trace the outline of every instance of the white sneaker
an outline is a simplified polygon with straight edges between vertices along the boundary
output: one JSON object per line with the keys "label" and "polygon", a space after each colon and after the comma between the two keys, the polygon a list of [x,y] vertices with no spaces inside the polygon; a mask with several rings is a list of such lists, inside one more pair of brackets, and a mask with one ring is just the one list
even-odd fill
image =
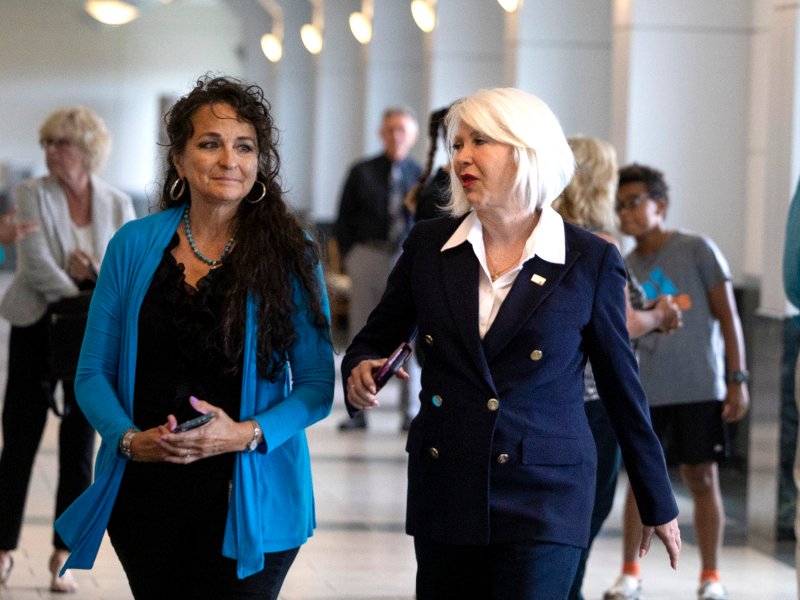
{"label": "white sneaker", "polygon": [[728,598],[727,592],[720,582],[713,581],[704,581],[698,589],[697,594],[698,600],[727,600]]}
{"label": "white sneaker", "polygon": [[644,596],[642,590],[641,580],[634,576],[621,574],[612,586],[603,594],[603,600],[643,600]]}

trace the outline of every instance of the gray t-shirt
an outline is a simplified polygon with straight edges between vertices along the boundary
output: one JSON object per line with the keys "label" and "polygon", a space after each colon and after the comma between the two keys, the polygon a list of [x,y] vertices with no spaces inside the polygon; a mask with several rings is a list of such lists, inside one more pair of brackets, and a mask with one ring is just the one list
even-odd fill
{"label": "gray t-shirt", "polygon": [[682,310],[683,327],[667,335],[650,334],[639,339],[637,346],[639,357],[641,379],[650,404],[656,406],[724,399],[726,391],[724,380],[724,346],[719,323],[710,310],[708,292],[721,282],[731,278],[727,262],[715,244],[707,237],[675,230],[664,246],[653,255],[644,258],[633,251],[626,258],[628,268],[638,279],[648,300],[655,300],[660,294],[672,294]]}

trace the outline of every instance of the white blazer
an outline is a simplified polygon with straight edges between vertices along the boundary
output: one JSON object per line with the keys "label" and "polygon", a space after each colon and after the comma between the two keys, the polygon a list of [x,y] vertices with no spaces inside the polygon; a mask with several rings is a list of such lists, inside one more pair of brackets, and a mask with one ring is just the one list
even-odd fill
{"label": "white blazer", "polygon": [[[14,279],[0,304],[0,315],[15,326],[31,326],[45,315],[48,304],[62,298],[77,295],[78,287],[66,272],[69,255],[74,249],[67,199],[54,177],[46,176],[26,180],[15,190],[15,203],[18,210],[18,220],[36,220],[40,228],[16,243],[17,267]],[[125,223],[136,218],[132,202],[128,195],[92,175],[92,226],[95,258],[102,263],[108,242],[117,230]]]}

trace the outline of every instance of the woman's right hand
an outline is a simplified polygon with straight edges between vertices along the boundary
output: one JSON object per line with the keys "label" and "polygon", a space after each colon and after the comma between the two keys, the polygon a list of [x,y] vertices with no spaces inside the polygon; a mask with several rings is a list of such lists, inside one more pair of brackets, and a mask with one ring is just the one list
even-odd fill
{"label": "woman's right hand", "polygon": [[168,457],[176,455],[176,452],[172,451],[166,447],[163,441],[163,437],[171,432],[169,422],[157,427],[135,433],[131,439],[130,449],[131,453],[131,459],[138,462],[163,462]]}
{"label": "woman's right hand", "polygon": [[[354,408],[361,410],[369,409],[381,406],[376,395],[378,391],[372,374],[385,363],[387,358],[381,359],[366,359],[360,362],[351,372],[347,380],[347,394],[346,401]],[[405,380],[409,379],[409,374],[402,368],[396,372],[395,376]]]}
{"label": "woman's right hand", "polygon": [[0,216],[0,243],[5,244],[11,244],[25,237],[29,232],[37,230],[39,226],[38,222],[34,220],[19,222],[14,221],[18,209],[14,208],[4,215]]}

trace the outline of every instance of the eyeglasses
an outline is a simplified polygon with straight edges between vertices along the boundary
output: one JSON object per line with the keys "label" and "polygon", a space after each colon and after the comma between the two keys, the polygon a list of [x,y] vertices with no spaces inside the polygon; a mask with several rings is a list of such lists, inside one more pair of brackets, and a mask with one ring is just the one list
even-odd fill
{"label": "eyeglasses", "polygon": [[615,208],[615,212],[620,212],[625,209],[634,209],[640,206],[645,201],[651,199],[647,193],[643,193],[636,196],[630,196],[625,198],[621,198],[616,201]]}
{"label": "eyeglasses", "polygon": [[65,149],[69,147],[73,144],[72,140],[65,138],[41,138],[40,143],[41,147],[46,149],[49,146],[55,146],[56,149],[61,150]]}

